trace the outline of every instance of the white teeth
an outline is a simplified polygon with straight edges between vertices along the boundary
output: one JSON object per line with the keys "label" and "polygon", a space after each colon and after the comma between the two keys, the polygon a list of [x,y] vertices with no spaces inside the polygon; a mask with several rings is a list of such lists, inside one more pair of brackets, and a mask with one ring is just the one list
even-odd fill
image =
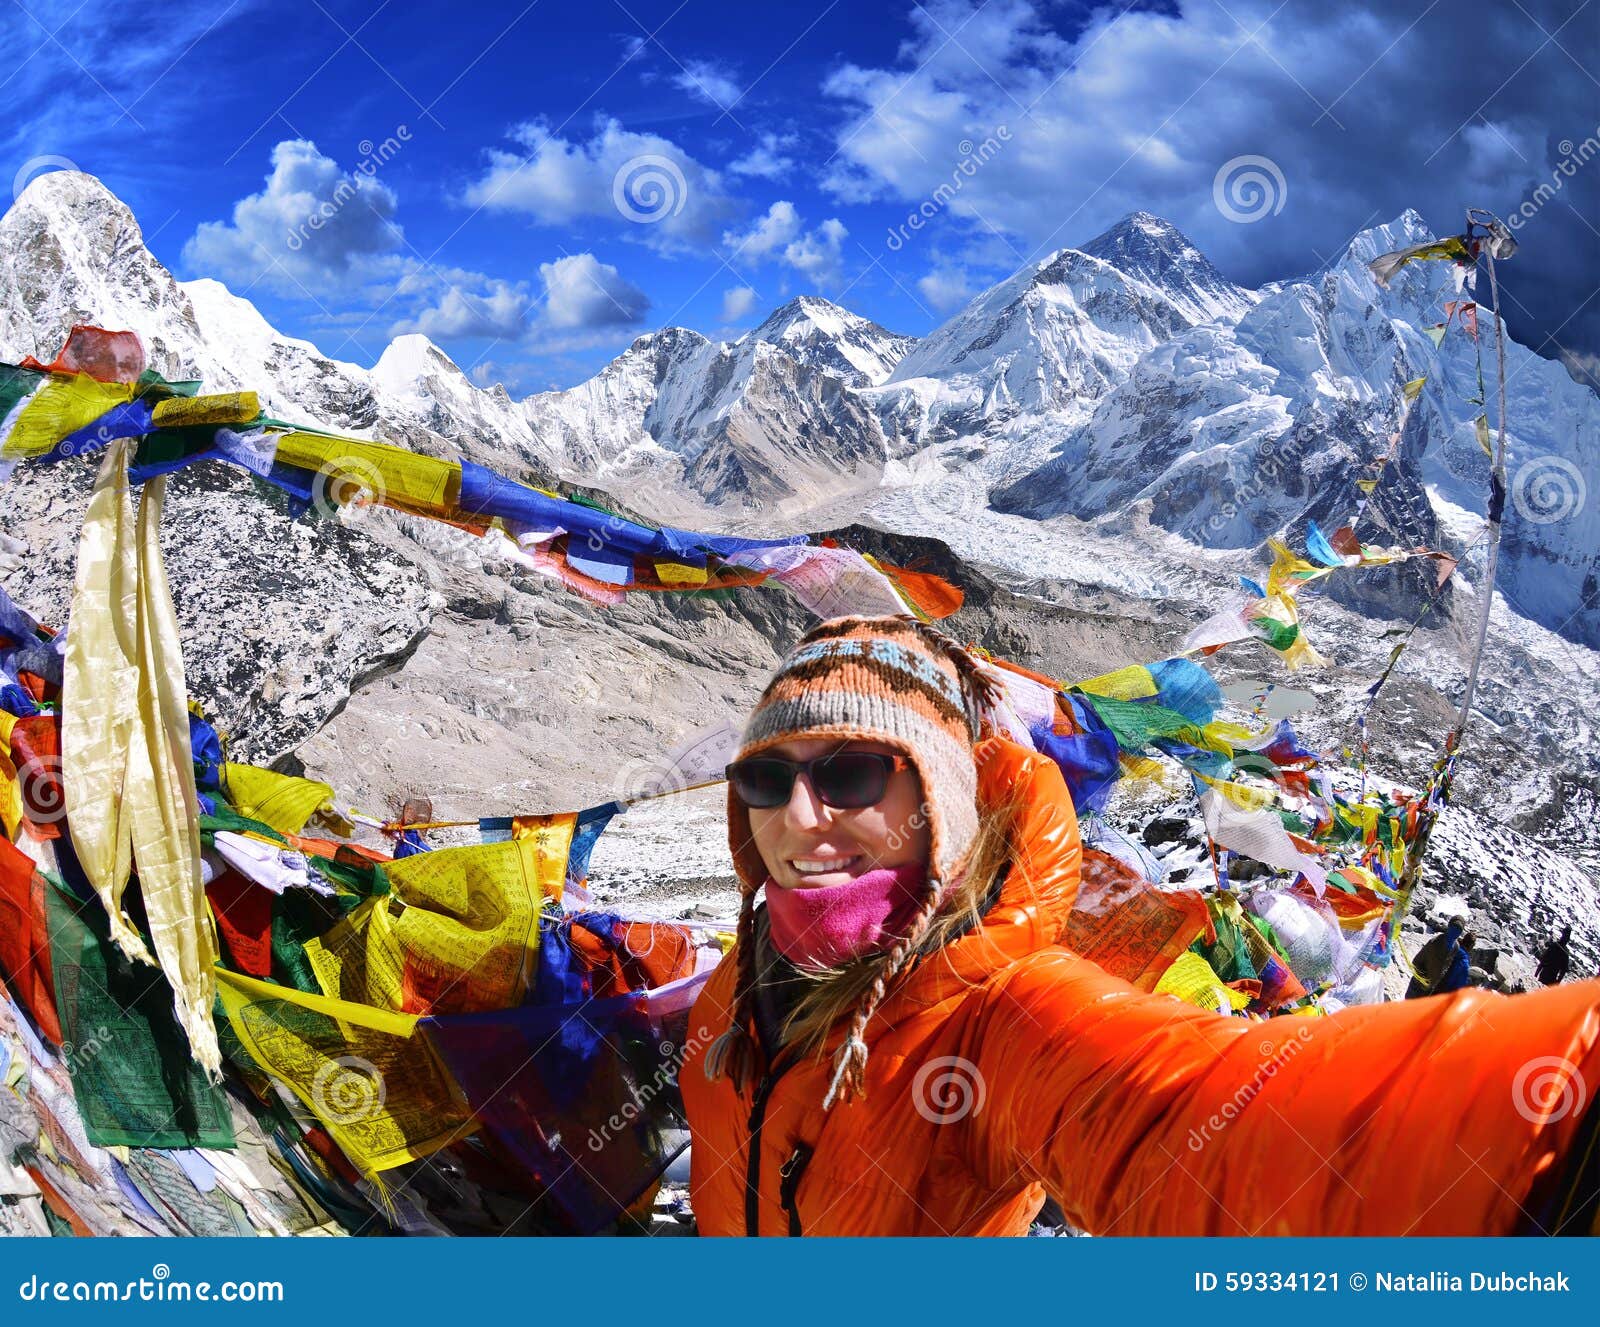
{"label": "white teeth", "polygon": [[823,873],[841,870],[854,861],[855,857],[838,857],[823,859],[794,859],[792,863],[797,872],[803,874]]}

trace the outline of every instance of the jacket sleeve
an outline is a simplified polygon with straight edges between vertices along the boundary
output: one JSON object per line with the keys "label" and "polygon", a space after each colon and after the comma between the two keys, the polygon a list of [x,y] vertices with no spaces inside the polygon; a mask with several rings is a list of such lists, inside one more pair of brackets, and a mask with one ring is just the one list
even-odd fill
{"label": "jacket sleeve", "polygon": [[1548,1230],[1534,1194],[1548,1192],[1577,1149],[1573,1143],[1600,1087],[1600,979],[1509,997],[1478,991],[1346,1010],[1329,1017],[1286,1016],[1259,1023],[1215,1015],[1162,995],[1145,994],[1066,950],[1055,949],[1016,967],[984,998],[966,1044],[985,1096],[972,1121],[973,1166],[996,1189],[1041,1182],[1074,1224],[1094,1234],[1459,1235]]}

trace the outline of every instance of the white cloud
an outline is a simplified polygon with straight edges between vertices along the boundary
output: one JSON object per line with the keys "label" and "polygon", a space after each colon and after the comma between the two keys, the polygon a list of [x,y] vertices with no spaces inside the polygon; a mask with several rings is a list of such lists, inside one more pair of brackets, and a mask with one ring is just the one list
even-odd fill
{"label": "white cloud", "polygon": [[830,218],[821,223],[816,229],[787,245],[783,255],[785,262],[819,285],[836,283],[841,277],[842,244],[848,234],[846,227],[836,218]]}
{"label": "white cloud", "polygon": [[272,150],[272,169],[262,190],[235,203],[231,221],[202,222],[183,250],[184,260],[192,269],[243,285],[262,284],[291,296],[321,299],[332,290],[347,289],[374,276],[380,260],[392,256],[404,241],[395,219],[396,195],[375,177],[378,167],[348,173],[307,139],[280,141]]}
{"label": "white cloud", "polygon": [[749,258],[764,257],[793,241],[800,234],[801,224],[799,214],[793,203],[786,200],[779,200],[771,205],[765,215],[758,219],[752,228],[742,235],[734,231],[724,232],[722,244],[736,251],[738,256]]}
{"label": "white cloud", "polygon": [[[1471,67],[1474,49],[1532,50],[1515,26],[1515,7],[1463,28],[1439,12],[1400,42],[1390,15],[1370,3],[1282,10],[1276,0],[1184,6],[1166,12],[1118,5],[1097,8],[1070,40],[1052,29],[1057,18],[1043,0],[927,0],[907,7],[910,36],[881,68],[845,63],[825,79],[823,94],[845,110],[826,184],[843,201],[890,198],[915,208],[938,196],[944,237],[995,230],[1022,241],[1022,258],[1091,237],[1130,211],[1148,209],[1174,220],[1226,269],[1255,280],[1306,266],[1313,250],[1327,253],[1363,224],[1386,221],[1414,204],[1437,226],[1458,225],[1463,200],[1508,211],[1535,170],[1553,127],[1568,122],[1541,83],[1568,83],[1567,97],[1593,93],[1586,75],[1556,60],[1540,64],[1549,81],[1526,74],[1491,95],[1473,79],[1440,79],[1438,70]],[[1213,202],[1213,180],[1227,161],[1253,153],[1273,158],[1287,178],[1287,206],[1259,224],[1242,225],[1222,215]],[[1010,138],[985,157],[980,148],[1003,128]],[[1526,0],[1532,10],[1554,9],[1540,0]]]}
{"label": "white cloud", "polygon": [[732,71],[709,60],[690,60],[679,68],[672,78],[675,85],[697,99],[723,110],[729,109],[741,99],[742,93]]}
{"label": "white cloud", "polygon": [[766,133],[761,136],[757,146],[729,164],[728,169],[731,174],[777,180],[795,168],[795,162],[784,153],[799,141],[795,136]]}
{"label": "white cloud", "polygon": [[720,228],[738,211],[736,201],[726,193],[720,173],[702,165],[669,140],[657,135],[626,130],[615,119],[602,119],[587,142],[553,136],[544,120],[518,125],[511,136],[527,149],[525,155],[491,149],[489,169],[465,191],[465,201],[473,207],[525,213],[546,224],[564,226],[590,217],[613,222],[659,250],[710,248]]}
{"label": "white cloud", "polygon": [[963,269],[940,268],[930,272],[916,282],[919,293],[935,308],[943,313],[964,305],[971,299],[973,292],[969,284],[967,272]]}
{"label": "white cloud", "polygon": [[497,279],[476,278],[481,288],[470,292],[459,278],[474,278],[477,274],[455,273],[431,306],[424,308],[414,316],[396,323],[391,330],[391,335],[418,332],[435,340],[458,336],[491,337],[506,340],[519,340],[527,331],[531,297],[525,283],[510,283]]}
{"label": "white cloud", "polygon": [[1568,350],[1561,350],[1559,357],[1569,373],[1576,380],[1600,393],[1600,354]]}
{"label": "white cloud", "polygon": [[557,329],[587,329],[630,325],[639,322],[651,306],[648,297],[624,278],[615,266],[599,262],[592,253],[581,253],[564,257],[552,263],[541,263],[539,269],[546,293],[542,322],[545,326]]}
{"label": "white cloud", "polygon": [[724,291],[722,297],[721,320],[722,324],[732,324],[744,320],[754,309],[758,296],[755,290],[747,286],[741,286]]}
{"label": "white cloud", "polygon": [[800,273],[817,285],[835,285],[841,277],[842,247],[849,230],[836,218],[829,218],[808,233],[797,207],[789,200],[779,200],[746,232],[727,231],[723,237],[724,245],[733,250],[732,261],[778,261]]}

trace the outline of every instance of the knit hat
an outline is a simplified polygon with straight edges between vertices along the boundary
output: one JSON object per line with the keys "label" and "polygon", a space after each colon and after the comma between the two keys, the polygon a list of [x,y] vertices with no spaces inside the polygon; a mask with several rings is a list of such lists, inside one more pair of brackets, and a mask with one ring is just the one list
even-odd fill
{"label": "knit hat", "polygon": [[[809,631],[779,665],[748,719],[737,755],[742,760],[792,739],[875,740],[907,757],[922,780],[922,808],[930,829],[930,852],[923,905],[912,933],[892,950],[885,980],[901,967],[968,863],[978,833],[977,773],[973,752],[992,691],[973,659],[956,642],[913,618],[848,616],[825,621]],[[730,1067],[737,1082],[745,1077],[748,1025],[755,982],[754,899],[769,873],[752,836],[748,809],[729,786],[727,801],[729,845],[741,887],[738,990],[733,1025],[707,1055],[706,1072],[714,1078]],[[830,1105],[842,1081],[858,1091],[867,1053],[861,1032],[884,987],[882,981],[853,1024],[829,1098]]]}
{"label": "knit hat", "polygon": [[[843,617],[824,622],[808,633],[780,665],[760,697],[743,731],[738,759],[746,759],[792,738],[874,739],[906,756],[918,770],[930,829],[929,872],[948,883],[959,875],[977,832],[976,771],[972,751],[978,729],[978,714],[947,651],[953,647],[907,617]],[[748,810],[729,786],[727,801],[729,843],[737,873],[747,893],[757,889],[768,873],[751,835]]]}

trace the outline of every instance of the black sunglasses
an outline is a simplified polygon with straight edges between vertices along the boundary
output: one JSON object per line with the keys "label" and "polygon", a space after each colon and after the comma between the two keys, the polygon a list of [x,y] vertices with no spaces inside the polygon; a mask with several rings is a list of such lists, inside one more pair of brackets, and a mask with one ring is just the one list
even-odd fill
{"label": "black sunglasses", "polygon": [[775,757],[759,756],[733,762],[725,766],[725,774],[736,796],[749,808],[772,809],[788,804],[797,776],[804,772],[821,803],[833,809],[859,809],[874,805],[884,797],[891,775],[912,765],[904,755],[863,751],[840,751],[808,761],[793,761]]}

